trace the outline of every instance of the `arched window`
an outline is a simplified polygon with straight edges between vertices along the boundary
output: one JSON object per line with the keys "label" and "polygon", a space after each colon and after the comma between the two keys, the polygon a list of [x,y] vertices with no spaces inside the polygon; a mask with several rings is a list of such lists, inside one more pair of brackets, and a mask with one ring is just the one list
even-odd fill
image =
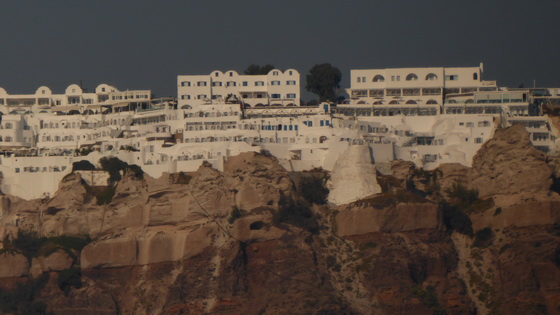
{"label": "arched window", "polygon": [[372,104],[377,105],[381,105],[384,103],[381,101],[376,101]]}
{"label": "arched window", "polygon": [[476,73],[473,73],[473,80],[478,80],[478,73],[474,72]]}
{"label": "arched window", "polygon": [[464,102],[467,104],[471,104],[474,103],[474,100],[472,99],[468,99]]}
{"label": "arched window", "polygon": [[430,80],[431,81],[436,80],[438,79],[437,75],[433,73],[429,73],[426,77],[426,80]]}
{"label": "arched window", "polygon": [[408,104],[416,104],[418,103],[414,100],[409,100],[405,103]]}
{"label": "arched window", "polygon": [[407,81],[414,81],[418,80],[418,76],[416,74],[412,73],[411,73],[407,75],[406,80]]}
{"label": "arched window", "polygon": [[376,75],[375,77],[374,75],[373,82],[384,82],[385,80],[385,78],[381,75]]}
{"label": "arched window", "polygon": [[400,104],[399,101],[395,100],[393,100],[388,103],[392,105],[396,104]]}
{"label": "arched window", "polygon": [[435,100],[431,99],[427,101],[426,104],[437,104],[439,103]]}

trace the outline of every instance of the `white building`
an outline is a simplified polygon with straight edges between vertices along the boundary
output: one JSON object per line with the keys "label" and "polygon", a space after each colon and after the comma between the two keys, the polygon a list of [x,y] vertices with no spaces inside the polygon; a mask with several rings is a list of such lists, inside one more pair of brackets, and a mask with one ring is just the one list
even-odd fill
{"label": "white building", "polygon": [[54,94],[50,88],[43,86],[38,88],[34,94],[10,94],[4,89],[0,87],[0,149],[28,148],[35,147],[39,148],[48,147],[66,149],[73,149],[93,141],[101,135],[108,134],[125,120],[124,114],[118,122],[114,119],[105,122],[101,114],[120,113],[152,108],[152,92],[148,90],[120,91],[112,86],[105,84],[98,85],[94,92],[88,92],[75,83],[66,88],[64,94]]}
{"label": "white building", "polygon": [[549,154],[560,155],[560,132],[551,127],[551,118],[542,115],[541,105],[560,101],[560,89],[516,89],[498,88],[495,83],[482,81],[482,66],[471,68],[413,68],[351,71],[353,83],[349,91],[354,96],[348,104],[339,104],[333,114],[328,104],[315,107],[299,106],[299,73],[294,70],[272,70],[266,75],[248,76],[229,71],[224,73],[216,71],[206,76],[178,76],[179,101],[154,101],[149,91],[119,91],[109,85],[101,85],[91,94],[74,85],[69,86],[63,94],[52,94],[48,88],[41,87],[32,95],[10,95],[0,88],[0,166],[2,191],[27,199],[49,196],[55,192],[61,178],[71,171],[73,162],[87,160],[96,165],[101,157],[114,156],[130,164],[136,164],[152,177],[159,177],[164,172],[194,172],[205,160],[221,171],[225,159],[243,152],[266,150],[276,157],[281,165],[290,171],[301,171],[319,167],[331,171],[342,153],[351,145],[367,145],[379,171],[389,173],[391,160],[400,159],[414,162],[418,166],[432,171],[442,163],[457,163],[470,166],[477,151],[493,135],[495,128],[515,123],[524,123],[535,147]]}
{"label": "white building", "polygon": [[124,102],[143,102],[150,101],[152,97],[151,91],[147,90],[124,91],[120,91],[114,87],[106,84],[101,84],[97,86],[94,92],[88,92],[76,84],[72,84],[65,89],[64,94],[54,94],[51,89],[45,86],[39,87],[34,94],[10,94],[4,89],[0,87],[0,110],[2,114],[15,113],[22,113],[33,109],[46,110],[52,109],[56,110],[65,111],[74,110],[82,112],[90,109],[92,113],[101,112],[101,107],[106,106],[110,106]]}
{"label": "white building", "polygon": [[278,106],[300,106],[300,76],[298,71],[291,69],[284,71],[273,69],[266,75],[240,75],[235,71],[230,70],[224,73],[220,71],[214,71],[208,75],[179,75],[177,80],[178,86],[178,107],[210,104],[231,103],[241,103],[248,107],[252,107],[265,105]]}
{"label": "white building", "polygon": [[379,105],[442,105],[445,95],[465,93],[471,93],[475,91],[492,91],[497,89],[495,81],[482,81],[483,65],[482,62],[479,67],[442,67],[420,68],[397,68],[381,69],[351,70],[351,86],[347,91],[352,103]]}

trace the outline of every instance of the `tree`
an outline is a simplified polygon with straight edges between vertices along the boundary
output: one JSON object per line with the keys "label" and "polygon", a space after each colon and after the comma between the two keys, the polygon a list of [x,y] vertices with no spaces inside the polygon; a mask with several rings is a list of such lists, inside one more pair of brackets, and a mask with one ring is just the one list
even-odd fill
{"label": "tree", "polygon": [[321,101],[330,101],[337,102],[337,91],[340,87],[340,83],[342,76],[340,70],[328,63],[318,65],[314,65],[310,70],[309,73],[306,77],[306,90],[318,95]]}
{"label": "tree", "polygon": [[73,165],[72,171],[83,170],[95,170],[96,168],[92,163],[87,160],[79,160],[81,161],[74,162]]}
{"label": "tree", "polygon": [[265,75],[267,74],[272,70],[276,68],[272,65],[268,64],[263,66],[262,67],[256,64],[250,64],[244,72],[245,75]]}

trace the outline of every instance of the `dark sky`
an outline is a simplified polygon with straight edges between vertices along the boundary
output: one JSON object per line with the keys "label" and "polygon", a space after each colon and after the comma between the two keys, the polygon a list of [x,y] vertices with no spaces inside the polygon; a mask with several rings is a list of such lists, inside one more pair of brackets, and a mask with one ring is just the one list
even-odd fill
{"label": "dark sky", "polygon": [[538,86],[560,86],[560,0],[507,1],[497,0],[394,0],[387,1],[365,0],[196,0],[1,0],[0,8],[0,85],[12,93],[32,93],[41,85],[46,85],[61,93],[68,84],[83,81],[84,87],[91,90],[100,83],[114,84],[118,89],[150,89],[158,96],[175,96],[177,74],[207,74],[216,69],[241,71],[252,63],[263,64],[270,63],[281,69],[294,68],[301,72],[303,89],[306,73],[314,64],[328,62],[339,68],[343,75],[343,86],[348,86],[349,69],[434,66],[476,66],[481,62],[485,63],[485,79],[496,80],[503,86],[531,86],[536,78]]}

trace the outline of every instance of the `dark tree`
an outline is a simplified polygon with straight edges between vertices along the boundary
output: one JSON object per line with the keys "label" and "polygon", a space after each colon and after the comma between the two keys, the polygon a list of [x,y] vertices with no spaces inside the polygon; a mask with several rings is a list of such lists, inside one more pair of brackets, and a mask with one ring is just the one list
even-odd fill
{"label": "dark tree", "polygon": [[268,64],[263,66],[262,67],[256,64],[250,64],[244,72],[245,75],[265,75],[267,74],[272,70],[276,68],[272,65]]}
{"label": "dark tree", "polygon": [[342,75],[339,69],[328,63],[323,63],[325,64],[316,65],[311,68],[306,78],[306,90],[318,95],[321,101],[330,101],[337,102],[337,92],[340,87],[340,83]]}
{"label": "dark tree", "polygon": [[72,171],[83,170],[95,170],[96,168],[92,163],[87,160],[82,160],[73,163],[73,167]]}

